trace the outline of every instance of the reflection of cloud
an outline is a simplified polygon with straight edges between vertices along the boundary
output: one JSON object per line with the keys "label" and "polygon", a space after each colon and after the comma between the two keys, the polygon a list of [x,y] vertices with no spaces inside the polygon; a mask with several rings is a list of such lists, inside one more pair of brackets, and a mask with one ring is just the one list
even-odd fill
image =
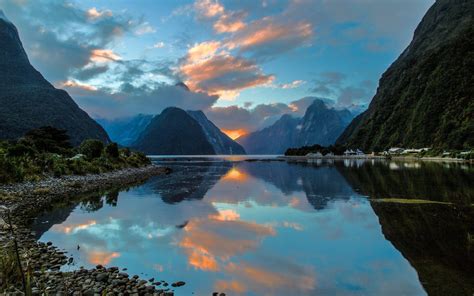
{"label": "reflection of cloud", "polygon": [[260,225],[254,222],[249,222],[234,220],[220,219],[226,215],[236,219],[236,213],[221,211],[217,219],[215,215],[211,215],[209,218],[192,220],[184,227],[185,233],[179,244],[185,251],[188,257],[188,263],[196,269],[216,271],[220,269],[218,260],[229,260],[231,257],[257,248],[264,236],[275,235],[273,227]]}
{"label": "reflection of cloud", "polygon": [[98,251],[91,251],[87,253],[87,259],[91,264],[98,265],[98,264],[103,265],[107,265],[115,258],[116,258],[120,257],[120,253],[116,252]]}
{"label": "reflection of cloud", "polygon": [[230,294],[235,295],[242,294],[247,291],[247,288],[245,284],[241,282],[233,280],[229,281],[219,280],[215,282],[214,289],[214,290],[219,291],[225,291]]}
{"label": "reflection of cloud", "polygon": [[285,266],[290,269],[283,268],[273,269],[255,266],[245,263],[233,264],[235,263],[229,263],[224,269],[234,277],[243,279],[247,285],[251,285],[253,291],[260,291],[261,295],[273,295],[273,291],[287,291],[294,295],[306,293],[315,289],[316,285],[315,273],[299,266]]}
{"label": "reflection of cloud", "polygon": [[52,230],[55,231],[62,232],[66,234],[73,234],[79,231],[79,230],[83,230],[88,228],[94,225],[96,225],[96,221],[94,220],[90,220],[83,223],[78,224],[64,225],[63,224],[53,225]]}
{"label": "reflection of cloud", "polygon": [[219,210],[218,214],[216,215],[210,215],[209,218],[210,218],[223,221],[235,221],[239,219],[240,217],[240,216],[236,211],[231,209],[226,209],[228,210]]}
{"label": "reflection of cloud", "polygon": [[244,182],[248,179],[248,175],[244,172],[241,171],[234,167],[225,175],[221,178],[221,181],[231,181]]}

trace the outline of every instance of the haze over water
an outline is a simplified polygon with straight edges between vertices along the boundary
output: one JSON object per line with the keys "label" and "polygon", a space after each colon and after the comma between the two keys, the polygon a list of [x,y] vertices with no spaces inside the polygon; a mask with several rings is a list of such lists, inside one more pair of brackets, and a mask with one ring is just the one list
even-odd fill
{"label": "haze over water", "polygon": [[[194,158],[190,160],[158,160],[174,170],[171,175],[154,177],[141,185],[126,190],[97,194],[57,208],[39,217],[34,227],[41,241],[51,241],[74,256],[75,263],[66,269],[100,265],[128,267],[128,274],[172,282],[183,280],[187,285],[176,289],[177,295],[211,295],[214,290],[232,295],[445,295],[448,290],[458,295],[470,295],[474,289],[471,280],[474,276],[471,237],[474,232],[473,217],[473,166],[454,164],[351,161],[308,165],[282,162],[242,161],[238,159]],[[395,198],[397,202],[386,202],[387,198]]]}

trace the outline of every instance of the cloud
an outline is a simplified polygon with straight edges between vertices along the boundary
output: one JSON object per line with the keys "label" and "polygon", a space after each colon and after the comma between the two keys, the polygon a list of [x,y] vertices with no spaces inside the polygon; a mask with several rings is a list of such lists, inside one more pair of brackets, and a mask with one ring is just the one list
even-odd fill
{"label": "cloud", "polygon": [[349,107],[349,106],[365,104],[370,101],[374,93],[375,84],[369,80],[364,80],[358,83],[348,82],[348,76],[339,72],[321,72],[315,82],[315,86],[311,88],[312,92],[322,96],[330,96],[335,98],[337,107]]}
{"label": "cloud", "polygon": [[293,49],[309,43],[312,38],[313,34],[312,24],[306,21],[301,21],[293,22],[285,20],[283,16],[279,17],[265,17],[249,24],[245,29],[241,30],[225,44],[230,49],[237,49],[241,52],[251,52],[255,57],[266,58],[289,51]]}
{"label": "cloud", "polygon": [[213,27],[216,32],[221,33],[231,33],[236,32],[245,28],[246,26],[245,22],[242,20],[245,18],[246,14],[242,12],[230,12],[232,13],[225,14],[220,17],[214,24]]}
{"label": "cloud", "polygon": [[[249,104],[243,107],[235,105],[224,107],[213,107],[204,111],[209,118],[213,122],[227,133],[232,135],[237,133],[241,135],[264,128],[274,123],[284,114],[289,114],[295,117],[302,117],[306,111],[307,108],[317,97],[306,97],[290,102],[289,104],[281,103],[259,104],[252,108]],[[331,102],[330,100],[324,99],[325,100]]]}
{"label": "cloud", "polygon": [[76,82],[69,82],[62,85],[74,97],[78,104],[96,118],[116,118],[136,115],[137,113],[150,114],[157,114],[167,107],[174,106],[184,109],[199,110],[210,108],[217,101],[217,96],[210,96],[204,93],[195,93],[184,90],[182,87],[160,83],[149,85],[135,86],[130,83],[124,83],[119,87],[119,91],[111,93],[109,89],[99,88],[94,90]]}
{"label": "cloud", "polygon": [[121,60],[120,56],[109,49],[93,49],[91,52],[90,61],[95,62],[101,63],[105,63],[117,61]]}
{"label": "cloud", "polygon": [[181,63],[178,70],[183,77],[186,83],[192,90],[206,92],[212,95],[231,96],[236,96],[240,90],[270,83],[274,80],[274,76],[270,75],[265,75],[259,67],[253,61],[240,57],[233,56],[221,48],[221,43],[217,41],[210,41],[197,44],[190,48],[186,56]]}
{"label": "cloud", "polygon": [[198,16],[205,18],[211,18],[219,15],[223,13],[224,13],[224,7],[220,4],[218,0],[197,0],[194,4],[194,6],[198,14]]}
{"label": "cloud", "polygon": [[135,33],[138,35],[143,35],[153,33],[157,32],[155,31],[157,30],[148,23],[149,22],[145,22],[141,24],[140,25],[136,30]]}
{"label": "cloud", "polygon": [[86,13],[87,17],[93,20],[97,19],[104,16],[110,17],[113,15],[111,11],[109,10],[98,11],[95,7],[88,9]]}
{"label": "cloud", "polygon": [[165,43],[163,42],[158,42],[154,44],[153,47],[154,48],[163,48],[165,47]]}
{"label": "cloud", "polygon": [[109,10],[99,10],[95,8],[85,10],[72,3],[60,1],[47,1],[41,0],[28,2],[0,0],[0,5],[18,29],[25,48],[33,65],[49,80],[53,82],[63,81],[70,78],[90,66],[91,59],[108,60],[116,60],[120,57],[110,49],[111,45],[127,32],[132,32],[140,23],[123,14],[114,14]]}
{"label": "cloud", "polygon": [[295,80],[289,83],[279,84],[278,87],[284,89],[291,89],[299,87],[307,82],[303,80]]}

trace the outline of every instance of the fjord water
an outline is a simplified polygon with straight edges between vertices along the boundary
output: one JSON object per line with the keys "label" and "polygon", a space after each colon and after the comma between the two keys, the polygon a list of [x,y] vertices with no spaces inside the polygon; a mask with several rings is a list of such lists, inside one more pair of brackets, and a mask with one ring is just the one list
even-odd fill
{"label": "fjord water", "polygon": [[74,257],[74,263],[65,270],[98,265],[128,267],[127,273],[169,282],[183,280],[187,285],[175,289],[177,295],[211,295],[213,291],[225,292],[229,295],[471,295],[474,291],[474,217],[473,209],[474,181],[473,167],[467,164],[376,161],[349,161],[300,164],[275,161],[244,161],[238,158],[219,159],[213,158],[165,158],[157,162],[174,169],[171,175],[153,177],[143,184],[131,188],[100,193],[58,206],[38,218],[33,227],[41,241],[51,241]]}

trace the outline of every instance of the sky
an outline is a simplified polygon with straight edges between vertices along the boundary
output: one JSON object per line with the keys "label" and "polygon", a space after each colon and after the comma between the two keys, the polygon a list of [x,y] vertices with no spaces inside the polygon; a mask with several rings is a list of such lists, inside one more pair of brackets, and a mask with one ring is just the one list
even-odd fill
{"label": "sky", "polygon": [[[234,137],[268,126],[285,113],[300,117],[315,97],[328,99],[337,108],[359,108],[367,105],[375,93],[380,76],[410,42],[414,29],[434,0],[197,0],[193,1],[175,0],[88,0],[74,1],[38,0],[0,0],[0,8],[17,27],[23,44],[32,64],[55,86],[67,90],[77,104],[95,118],[115,119],[140,114],[158,114],[166,107],[175,106],[188,110],[202,110],[220,128]],[[175,85],[183,81],[191,91]]]}

